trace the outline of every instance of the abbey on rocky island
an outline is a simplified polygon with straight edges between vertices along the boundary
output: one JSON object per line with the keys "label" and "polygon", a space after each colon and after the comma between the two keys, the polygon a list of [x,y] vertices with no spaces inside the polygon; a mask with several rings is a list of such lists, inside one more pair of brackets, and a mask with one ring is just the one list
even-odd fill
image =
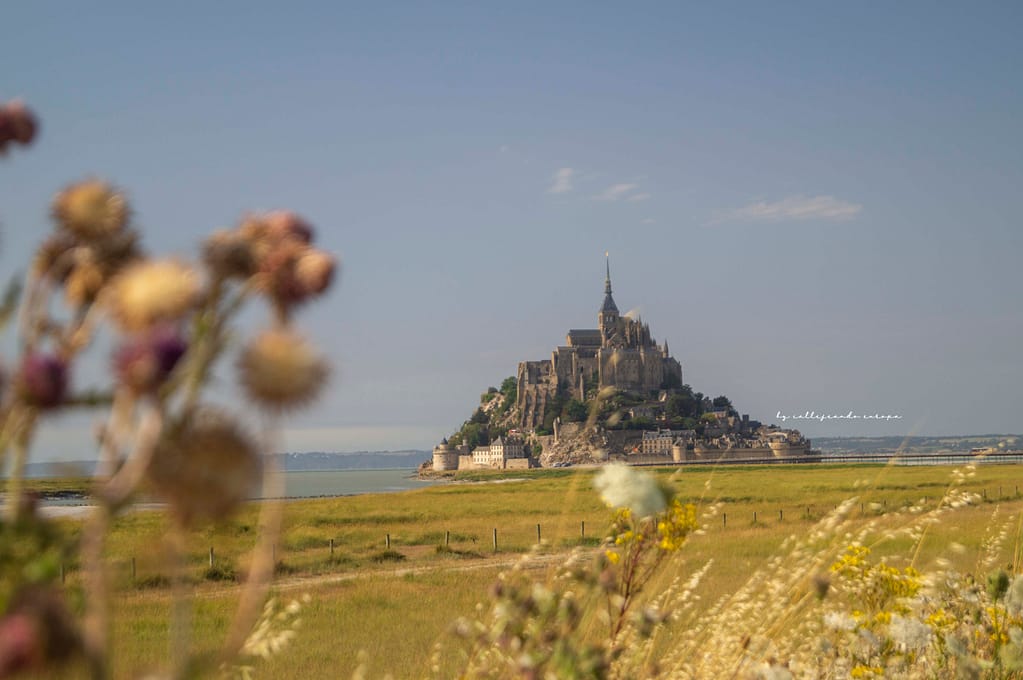
{"label": "abbey on rocky island", "polygon": [[519,363],[517,375],[517,410],[520,415],[520,427],[535,428],[543,423],[548,406],[560,394],[584,402],[588,386],[596,386],[598,390],[609,387],[624,391],[639,392],[681,387],[683,383],[681,364],[669,354],[667,342],[659,346],[651,335],[649,327],[640,320],[621,315],[613,298],[608,259],[606,266],[604,299],[598,314],[598,329],[569,329],[565,345],[553,349],[550,360],[526,361]]}

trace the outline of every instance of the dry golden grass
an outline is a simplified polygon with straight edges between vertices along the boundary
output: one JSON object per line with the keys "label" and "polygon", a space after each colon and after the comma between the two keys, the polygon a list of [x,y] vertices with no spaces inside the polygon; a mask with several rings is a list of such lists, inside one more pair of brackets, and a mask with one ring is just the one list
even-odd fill
{"label": "dry golden grass", "polygon": [[[350,677],[365,650],[368,677],[422,677],[429,674],[430,654],[435,642],[446,640],[449,623],[487,599],[487,590],[500,568],[534,547],[538,522],[548,551],[560,554],[581,543],[591,545],[605,530],[609,515],[591,488],[593,471],[574,471],[569,474],[531,474],[521,481],[445,485],[403,493],[296,501],[286,504],[284,529],[276,556],[280,563],[278,593],[284,600],[308,592],[312,597],[296,642],[278,657],[256,668],[260,677],[291,678]],[[706,519],[706,534],[691,538],[674,573],[665,573],[661,584],[714,562],[700,588],[701,602],[710,603],[740,586],[790,536],[807,532],[818,519],[850,496],[860,498],[852,515],[878,523],[877,535],[904,520],[898,512],[914,504],[932,508],[948,487],[951,467],[816,466],[659,470],[685,499],[700,503],[704,510],[720,501],[721,507]],[[161,540],[165,527],[162,513],[143,511],[118,517],[110,537],[108,563],[119,587],[115,613],[118,677],[157,667],[166,656],[169,591],[165,584]],[[223,634],[238,592],[232,581],[206,580],[210,545],[221,571],[244,570],[256,533],[256,506],[251,506],[223,526],[191,533],[189,561],[196,597],[193,615],[195,649],[212,653]],[[950,558],[967,571],[976,565],[986,532],[1017,519],[1023,504],[1016,491],[1023,482],[1023,466],[981,466],[965,488],[987,496],[987,502],[963,510],[931,529],[919,557],[919,567],[940,556]],[[908,548],[908,539],[899,538],[877,544],[877,554],[896,554]],[[499,552],[493,554],[492,528],[499,528]],[[442,676],[457,667],[457,658],[448,658]],[[77,573],[69,568],[68,588],[76,588]],[[580,542],[580,523],[584,521],[589,541]],[[450,550],[438,549],[450,531]],[[129,571],[132,557],[137,565],[134,582]],[[385,552],[385,536],[390,534],[391,552]],[[951,543],[959,543],[965,550],[949,551]],[[331,560],[330,539],[336,544]]]}

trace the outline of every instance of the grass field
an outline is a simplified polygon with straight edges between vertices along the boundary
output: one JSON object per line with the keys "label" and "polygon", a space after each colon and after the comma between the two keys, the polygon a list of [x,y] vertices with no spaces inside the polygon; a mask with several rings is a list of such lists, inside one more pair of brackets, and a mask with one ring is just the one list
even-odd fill
{"label": "grass field", "polygon": [[[555,556],[537,564],[539,580],[574,546],[596,546],[606,529],[609,515],[592,489],[592,471],[558,471],[486,476],[478,483],[456,483],[403,493],[295,501],[285,506],[285,525],[276,553],[278,564],[277,592],[283,600],[310,594],[298,638],[287,650],[256,669],[260,678],[350,677],[363,650],[368,677],[421,677],[428,674],[434,643],[447,641],[450,622],[485,600],[497,573],[536,546],[538,523],[544,552]],[[705,603],[736,589],[792,535],[801,535],[845,499],[858,497],[853,515],[878,524],[877,535],[903,521],[906,507],[934,507],[949,486],[951,469],[944,467],[821,466],[696,468],[656,471],[684,499],[714,512],[704,516],[705,534],[693,537],[683,551],[682,570],[695,570],[712,559],[714,565],[699,589]],[[118,517],[109,538],[108,560],[118,591],[115,602],[116,675],[123,678],[158,666],[167,658],[169,601],[162,537],[167,529],[161,512],[141,511]],[[193,648],[213,652],[227,627],[238,590],[234,579],[244,571],[255,539],[258,507],[251,506],[226,525],[191,533],[188,561],[195,594]],[[965,486],[985,499],[931,529],[920,556],[921,566],[936,557],[951,558],[967,571],[974,567],[986,535],[1001,525],[1016,521],[1022,507],[1023,466],[981,466]],[[878,555],[906,550],[910,539],[897,537],[877,544]],[[459,659],[446,655],[441,677],[454,675]],[[76,565],[66,566],[67,588],[78,588]],[[1001,560],[1011,562],[1014,539],[1009,541]],[[68,521],[65,529],[74,534],[78,524]],[[214,551],[214,569],[209,568],[209,548]]]}

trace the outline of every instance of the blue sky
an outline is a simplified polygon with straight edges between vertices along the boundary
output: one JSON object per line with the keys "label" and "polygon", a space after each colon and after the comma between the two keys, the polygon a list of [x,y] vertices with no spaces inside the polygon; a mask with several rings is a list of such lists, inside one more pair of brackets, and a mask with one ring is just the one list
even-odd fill
{"label": "blue sky", "polygon": [[[303,314],[302,323],[336,363],[336,381],[321,403],[290,422],[285,448],[341,450],[429,447],[470,415],[481,391],[515,372],[518,360],[545,358],[569,328],[593,327],[602,297],[605,249],[611,252],[615,297],[621,310],[636,309],[683,364],[686,382],[709,395],[728,394],[740,410],[766,422],[781,413],[893,413],[899,421],[818,423],[801,428],[810,436],[1006,432],[1021,430],[1023,310],[1019,187],[1023,184],[1023,52],[1016,34],[1023,12],[1017,3],[713,3],[505,3],[122,3],[18,3],[5,9],[0,35],[0,100],[22,95],[44,119],[36,147],[0,161],[1,267],[12,274],[46,229],[49,196],[69,181],[96,174],[126,187],[150,250],[187,255],[210,229],[233,224],[243,211],[291,207],[318,225],[321,244],[344,259],[341,283],[324,302]],[[42,456],[77,457],[91,418],[63,418],[41,444]],[[76,380],[97,380],[106,359],[101,350]],[[224,372],[219,398],[232,400],[230,371]]]}

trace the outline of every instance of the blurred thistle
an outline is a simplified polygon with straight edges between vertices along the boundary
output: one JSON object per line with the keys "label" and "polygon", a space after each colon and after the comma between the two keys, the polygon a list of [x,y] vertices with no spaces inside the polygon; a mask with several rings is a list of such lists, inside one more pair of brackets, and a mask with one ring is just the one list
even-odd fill
{"label": "blurred thistle", "polygon": [[250,242],[238,231],[224,230],[218,230],[205,240],[203,247],[203,261],[215,277],[222,280],[233,279],[246,279],[254,273],[254,258]]}
{"label": "blurred thistle", "polygon": [[200,274],[189,266],[175,260],[147,260],[129,266],[112,281],[107,301],[112,318],[122,331],[129,332],[145,331],[160,323],[178,321],[195,308],[201,300],[203,290]]}
{"label": "blurred thistle", "polygon": [[129,216],[129,209],[125,196],[108,184],[98,179],[90,179],[73,184],[58,193],[53,203],[52,214],[58,225],[77,237],[86,240],[101,239],[112,235],[126,226]]}
{"label": "blurred thistle", "polygon": [[[243,644],[258,619],[273,571],[272,554],[280,529],[280,502],[267,501],[260,508],[260,534],[231,625],[218,659],[193,653],[188,644],[183,565],[185,528],[225,519],[262,484],[263,495],[277,499],[284,491],[272,461],[239,421],[215,407],[201,406],[203,389],[235,338],[232,323],[251,296],[260,294],[274,311],[276,326],[245,345],[237,364],[249,396],[264,408],[268,425],[276,426],[276,414],[308,404],[323,388],[329,371],[326,362],[290,324],[292,308],[327,291],[335,275],[335,258],[312,247],[313,227],[294,213],[282,211],[246,218],[237,229],[217,231],[204,242],[199,265],[145,257],[130,221],[131,211],[124,193],[101,179],[88,179],[67,186],[54,197],[50,210],[57,228],[34,253],[24,288],[12,283],[0,302],[0,323],[16,316],[21,350],[10,380],[0,380],[0,462],[10,449],[14,454],[6,486],[5,518],[0,524],[0,677],[25,670],[44,672],[66,652],[83,649],[91,678],[111,677],[110,602],[105,545],[112,517],[146,485],[167,503],[175,519],[167,538],[176,589],[171,610],[171,677],[193,676],[200,669],[212,670],[241,656],[263,656]],[[41,412],[62,407],[108,405],[107,422],[97,429],[100,453],[90,514],[75,542],[50,540],[51,524],[36,515],[36,499],[22,483]],[[95,399],[96,390],[70,395],[68,377],[80,354],[89,347],[107,320],[121,338],[111,358],[112,399]],[[0,106],[0,153],[12,143],[30,144],[38,128],[34,115],[19,101]],[[75,558],[80,564],[85,610],[79,623],[66,612],[63,591],[51,587],[64,560]],[[266,637],[266,621],[260,629],[275,651],[295,633]],[[62,295],[70,310],[56,311],[51,300]],[[290,623],[297,611],[293,605],[284,616]]]}
{"label": "blurred thistle", "polygon": [[114,371],[119,383],[129,388],[136,394],[149,392],[160,387],[169,376],[187,350],[187,343],[178,329],[172,326],[161,326],[131,338],[123,343],[114,355]]}
{"label": "blurred thistle", "polygon": [[68,388],[68,366],[64,360],[54,355],[37,352],[26,355],[23,359],[15,379],[15,384],[18,395],[26,404],[43,410],[56,408],[64,401]]}
{"label": "blurred thistle", "polygon": [[[302,218],[292,212],[279,211],[261,215],[246,215],[236,232],[248,246],[248,253],[252,260],[254,275],[253,282],[257,290],[267,296],[273,305],[280,320],[287,321],[293,307],[306,303],[328,290],[333,280],[337,265],[334,257],[311,246],[315,230]],[[216,244],[224,254],[232,241],[226,234],[219,236]]]}
{"label": "blurred thistle", "polygon": [[261,466],[257,446],[237,422],[221,410],[202,406],[194,413],[167,428],[157,445],[147,472],[148,478],[159,496],[168,502],[173,512],[185,526],[190,526],[207,521],[223,520],[244,500],[250,496],[260,478]]}
{"label": "blurred thistle", "polygon": [[44,667],[64,663],[81,650],[81,643],[72,617],[60,592],[54,588],[45,586],[26,586],[16,593],[0,621],[0,678],[5,678],[21,672],[40,670]]}
{"label": "blurred thistle", "polygon": [[77,243],[76,239],[69,233],[61,231],[52,235],[43,242],[37,250],[32,262],[32,271],[35,276],[48,278],[58,284],[64,282],[74,266],[73,251]]}
{"label": "blurred thistle", "polygon": [[271,411],[281,411],[303,406],[316,398],[326,382],[329,372],[327,364],[309,342],[296,332],[287,328],[263,331],[248,343],[241,353],[238,362],[239,379],[249,398],[254,402]]}
{"label": "blurred thistle", "polygon": [[5,154],[9,144],[15,143],[26,146],[32,143],[37,135],[39,126],[36,116],[21,100],[14,100],[4,104],[0,104],[0,155]]}

